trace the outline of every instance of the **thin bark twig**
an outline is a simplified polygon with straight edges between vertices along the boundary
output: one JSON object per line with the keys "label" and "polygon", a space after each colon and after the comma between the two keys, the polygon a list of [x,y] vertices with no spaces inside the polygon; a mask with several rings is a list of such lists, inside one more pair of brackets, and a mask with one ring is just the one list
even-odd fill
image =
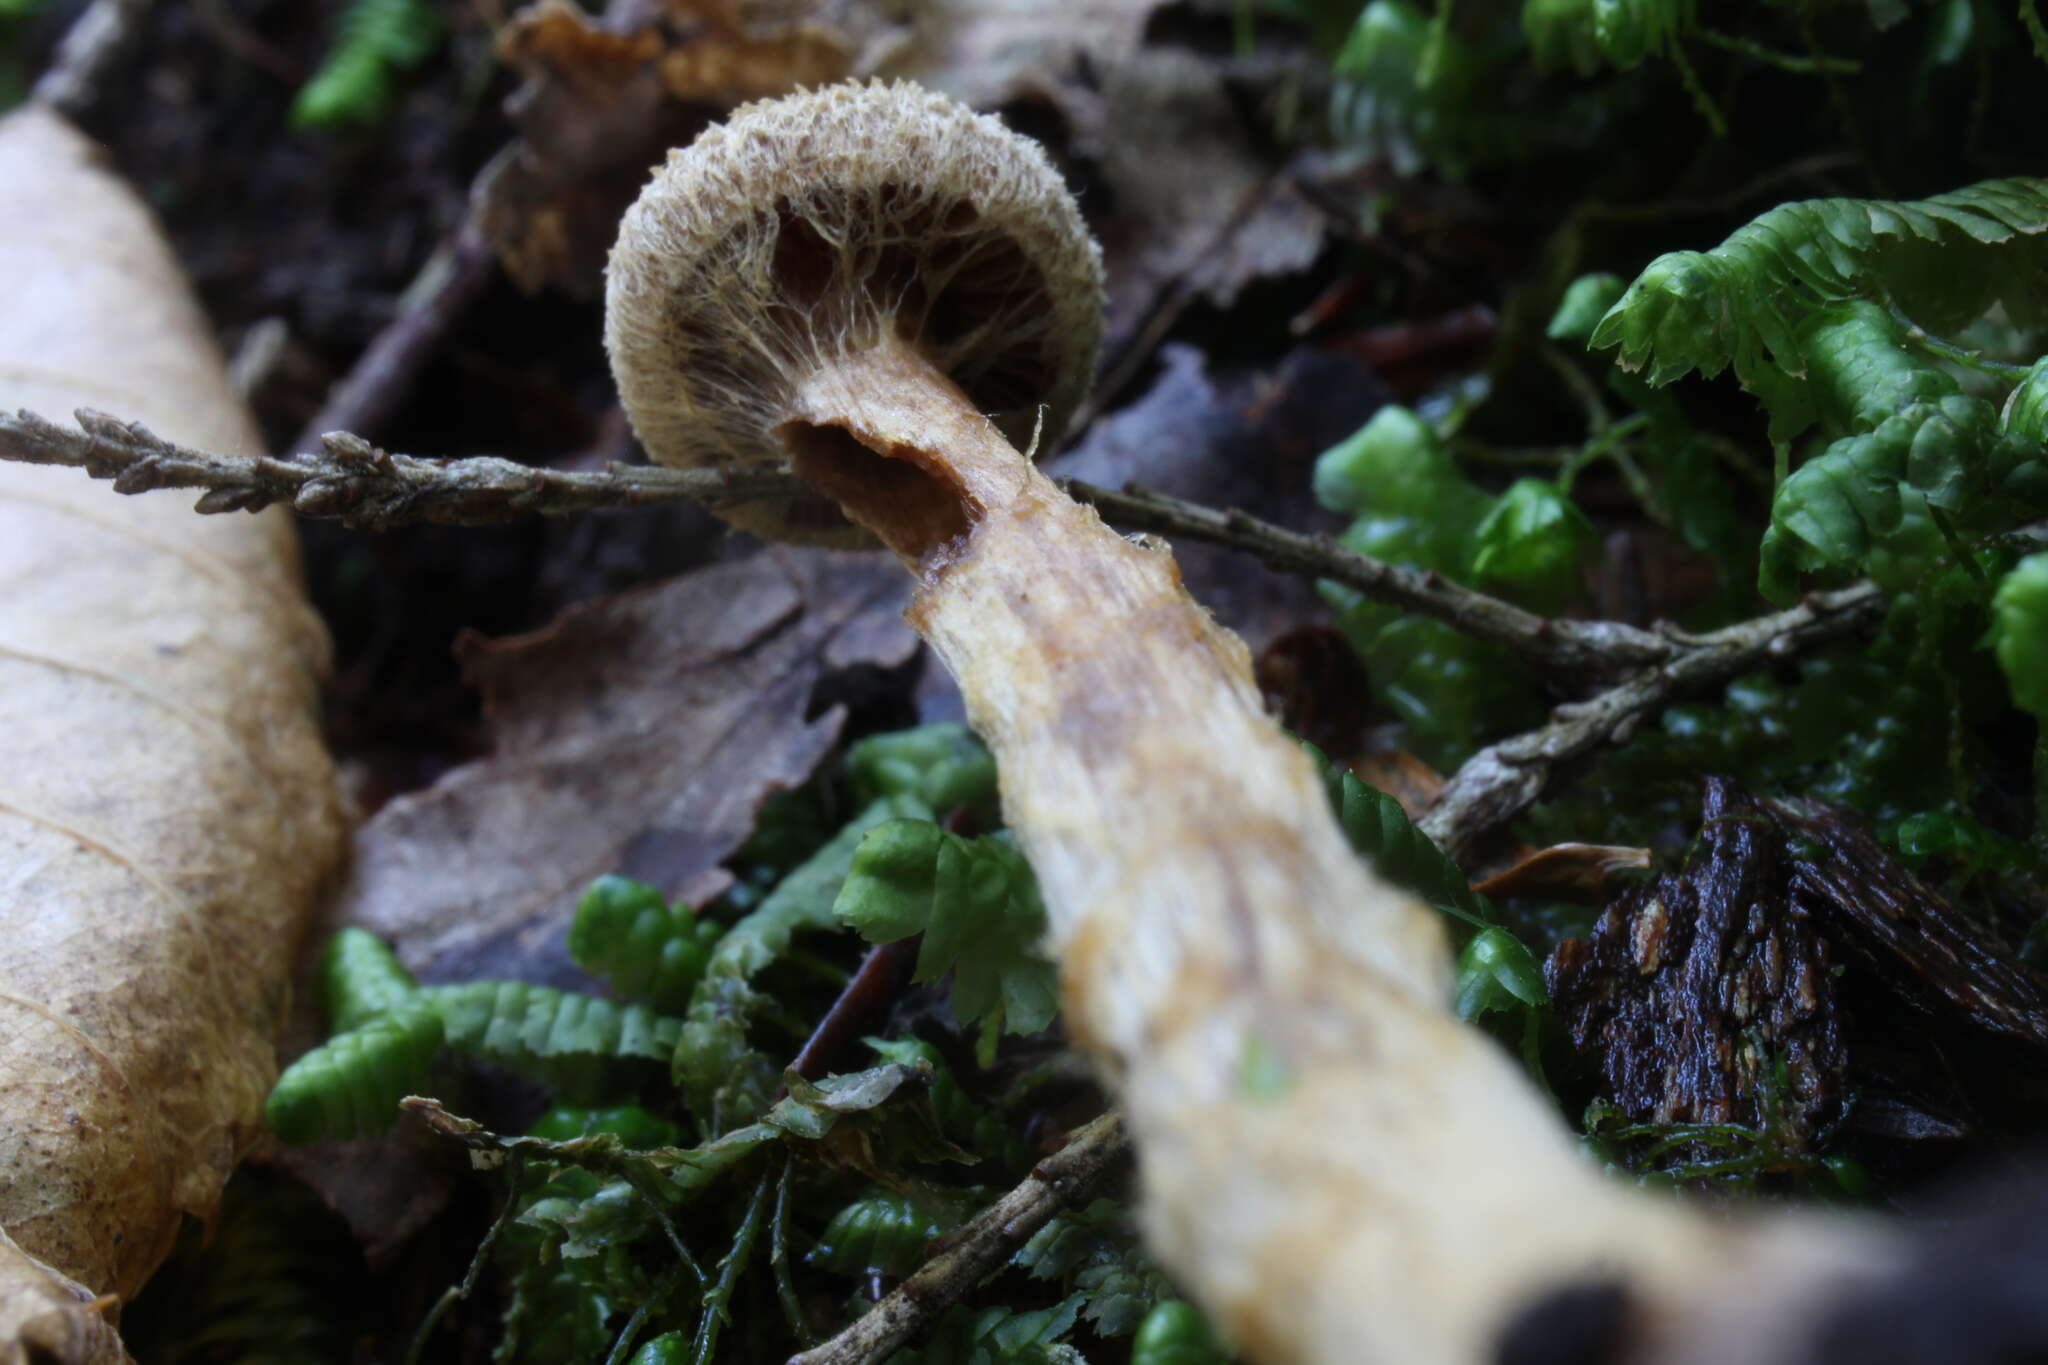
{"label": "thin bark twig", "polygon": [[1054,1216],[1090,1193],[1128,1151],[1128,1139],[1119,1116],[1112,1110],[1076,1131],[1063,1149],[1039,1162],[1028,1178],[953,1234],[953,1241],[849,1327],[820,1346],[792,1357],[787,1365],[867,1365],[882,1360],[1009,1259],[1017,1249]]}
{"label": "thin bark twig", "polygon": [[917,940],[913,938],[872,946],[853,975],[807,1038],[787,1069],[812,1082],[825,1075],[833,1059],[866,1022],[886,1007],[910,976],[916,960]]}
{"label": "thin bark twig", "polygon": [[1349,550],[1325,537],[1295,532],[1237,511],[1208,508],[1134,485],[1119,492],[1068,479],[1063,485],[1072,497],[1095,506],[1107,520],[1121,527],[1184,537],[1252,554],[1273,569],[1325,579],[1350,587],[1369,598],[1437,619],[1479,639],[1503,646],[1530,663],[1556,674],[1588,679],[1624,676],[1636,668],[1669,660],[1676,652],[1668,639],[1658,633],[1615,621],[1584,621],[1544,618],[1507,602],[1440,577]]}
{"label": "thin bark twig", "polygon": [[33,98],[76,121],[92,110],[120,64],[139,42],[143,26],[154,6],[154,0],[94,0],[66,32],[50,64],[33,87]]}
{"label": "thin bark twig", "polygon": [[1866,582],[1835,591],[1813,594],[1794,607],[1699,636],[1665,632],[1674,655],[1588,700],[1559,706],[1546,725],[1482,749],[1457,770],[1418,825],[1450,858],[1462,861],[1479,835],[1514,817],[1540,797],[1562,766],[1607,744],[1624,742],[1645,720],[1679,697],[1711,688],[1767,663],[1785,660],[1876,625],[1889,599],[1879,587]]}
{"label": "thin bark twig", "polygon": [[494,277],[498,258],[471,211],[453,234],[435,250],[399,299],[398,312],[365,349],[347,375],[331,390],[319,412],[301,432],[295,444],[304,448],[318,444],[326,433],[339,430],[376,432],[387,426],[418,374]]}

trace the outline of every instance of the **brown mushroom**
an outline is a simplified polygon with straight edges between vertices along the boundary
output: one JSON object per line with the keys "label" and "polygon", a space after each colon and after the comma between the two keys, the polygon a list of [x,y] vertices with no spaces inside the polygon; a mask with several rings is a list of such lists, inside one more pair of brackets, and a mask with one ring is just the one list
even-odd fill
{"label": "brown mushroom", "polygon": [[1889,1244],[1847,1225],[1796,1220],[1713,1223],[1620,1189],[1583,1161],[1551,1107],[1505,1055],[1448,1010],[1449,964],[1436,914],[1371,875],[1345,844],[1307,759],[1264,713],[1245,647],[1184,593],[1171,554],[1124,539],[1066,497],[1014,447],[1043,405],[1053,435],[1083,391],[1099,328],[1099,266],[1074,202],[1038,147],[934,94],[877,84],[844,86],[746,107],[670,160],[626,218],[611,261],[606,340],[634,427],[656,459],[672,465],[789,459],[824,500],[746,508],[732,520],[761,534],[843,539],[843,514],[893,548],[919,578],[910,618],[961,684],[972,720],[999,758],[1005,813],[1040,876],[1072,1037],[1096,1058],[1120,1098],[1139,1153],[1151,1247],[1254,1361],[1458,1365],[1492,1358],[1526,1309],[1593,1297],[1602,1341],[1624,1326],[1641,1360],[1778,1360],[1803,1294],[1889,1258]]}

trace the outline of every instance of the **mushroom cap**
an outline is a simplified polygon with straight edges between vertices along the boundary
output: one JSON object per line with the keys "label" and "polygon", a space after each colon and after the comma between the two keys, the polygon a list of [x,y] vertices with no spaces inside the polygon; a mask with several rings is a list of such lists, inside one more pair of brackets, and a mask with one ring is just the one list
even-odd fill
{"label": "mushroom cap", "polygon": [[[606,339],[615,380],[636,433],[655,461],[679,467],[780,462],[788,456],[780,435],[798,382],[817,361],[856,354],[889,334],[913,343],[1019,446],[1030,439],[1044,405],[1043,449],[1053,448],[1091,382],[1102,326],[1101,256],[1062,180],[1037,144],[945,97],[905,82],[845,84],[747,105],[670,156],[625,217],[608,269]],[[728,520],[761,536],[817,544],[872,544],[828,498],[805,492],[792,502],[756,501],[723,510]]]}

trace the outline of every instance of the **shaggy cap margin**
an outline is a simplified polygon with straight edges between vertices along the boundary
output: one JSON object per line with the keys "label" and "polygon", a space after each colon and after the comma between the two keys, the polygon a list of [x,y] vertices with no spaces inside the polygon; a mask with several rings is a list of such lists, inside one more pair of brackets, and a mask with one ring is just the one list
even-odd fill
{"label": "shaggy cap margin", "polygon": [[[747,105],[670,156],[624,219],[608,267],[606,341],[616,382],[634,429],[654,460],[675,467],[777,463],[787,456],[779,434],[798,380],[818,358],[853,354],[893,331],[920,349],[1018,444],[1028,439],[1044,404],[1044,449],[1054,448],[1091,380],[1102,327],[1101,256],[1068,190],[1040,147],[989,117],[909,83],[845,84]],[[756,502],[724,510],[735,526],[773,539],[845,546],[874,543],[827,499],[808,494],[793,504]]]}

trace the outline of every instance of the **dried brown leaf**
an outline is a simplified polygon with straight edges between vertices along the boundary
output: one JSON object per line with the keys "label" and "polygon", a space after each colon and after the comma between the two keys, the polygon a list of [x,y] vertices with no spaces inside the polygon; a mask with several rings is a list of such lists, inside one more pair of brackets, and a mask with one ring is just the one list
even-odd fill
{"label": "dried brown leaf", "polygon": [[1045,97],[1062,104],[1083,81],[1083,68],[1112,69],[1139,52],[1147,21],[1164,0],[911,0],[904,5],[910,32],[886,63],[885,74],[906,76],[977,107],[991,107],[1024,97]]}
{"label": "dried brown leaf", "polygon": [[[196,518],[176,494],[117,499],[71,472],[9,464],[0,470],[0,1232],[0,1359],[105,1360],[120,1354],[83,1295],[132,1296],[169,1249],[183,1216],[210,1217],[232,1165],[259,1136],[292,955],[344,833],[332,772],[315,730],[316,690],[327,664],[326,635],[301,598],[293,530],[283,516]],[[0,297],[0,404],[58,413],[84,405],[127,413],[175,439],[221,450],[261,449],[176,263],[138,200],[98,166],[90,143],[53,114],[31,107],[0,122],[0,241],[11,279]]]}
{"label": "dried brown leaf", "polygon": [[492,757],[452,771],[428,791],[390,801],[360,832],[341,916],[392,941],[410,967],[436,977],[511,976],[558,980],[565,968],[558,945],[577,894],[595,876],[618,870],[695,901],[716,893],[724,883],[718,865],[746,839],[762,799],[805,780],[839,737],[843,710],[807,717],[815,685],[830,672],[866,665],[890,670],[910,661],[917,644],[899,619],[909,588],[897,566],[872,556],[793,552],[747,558],[573,609],[540,633],[503,641],[466,640],[458,646],[468,675],[484,692],[497,743]]}
{"label": "dried brown leaf", "polygon": [[477,212],[506,269],[524,289],[554,287],[576,295],[594,294],[621,215],[668,147],[687,144],[707,122],[738,103],[840,79],[859,70],[868,50],[885,41],[890,25],[862,0],[795,6],[783,0],[665,0],[655,13],[623,14],[595,20],[567,0],[540,0],[513,17],[500,40],[500,55],[527,77],[510,106],[522,137],[487,171],[479,186]]}
{"label": "dried brown leaf", "polygon": [[1154,47],[1117,66],[1105,82],[1099,102],[1073,121],[1076,146],[1093,156],[1115,193],[1115,213],[1097,226],[1111,283],[1107,333],[1113,341],[1133,335],[1169,290],[1227,307],[1250,281],[1306,270],[1321,248],[1326,222],[1255,145],[1216,61],[1194,52]]}
{"label": "dried brown leaf", "polygon": [[1512,866],[1474,885],[1473,890],[1490,897],[1541,896],[1595,905],[1605,902],[1611,878],[1618,871],[1647,870],[1654,862],[1649,848],[1565,843],[1524,854]]}
{"label": "dried brown leaf", "polygon": [[906,9],[910,32],[881,60],[880,74],[906,77],[985,109],[1025,100],[1051,105],[1067,122],[1073,150],[1095,162],[1115,208],[1107,219],[1093,223],[1104,249],[1109,291],[1106,353],[1113,359],[1140,338],[1141,327],[1158,311],[1201,297],[1225,307],[1254,279],[1306,269],[1321,247],[1326,222],[1258,147],[1226,82],[1224,60],[1191,50],[1145,43],[1147,26],[1162,0],[911,0]]}
{"label": "dried brown leaf", "polygon": [[1255,660],[1254,675],[1269,710],[1283,727],[1338,759],[1362,751],[1373,716],[1369,680],[1363,661],[1341,632],[1324,625],[1304,625],[1291,628],[1268,643]]}
{"label": "dried brown leaf", "polygon": [[1362,781],[1393,797],[1411,821],[1419,821],[1437,799],[1447,781],[1443,775],[1424,761],[1403,750],[1389,749],[1360,755],[1348,764],[1349,770]]}

